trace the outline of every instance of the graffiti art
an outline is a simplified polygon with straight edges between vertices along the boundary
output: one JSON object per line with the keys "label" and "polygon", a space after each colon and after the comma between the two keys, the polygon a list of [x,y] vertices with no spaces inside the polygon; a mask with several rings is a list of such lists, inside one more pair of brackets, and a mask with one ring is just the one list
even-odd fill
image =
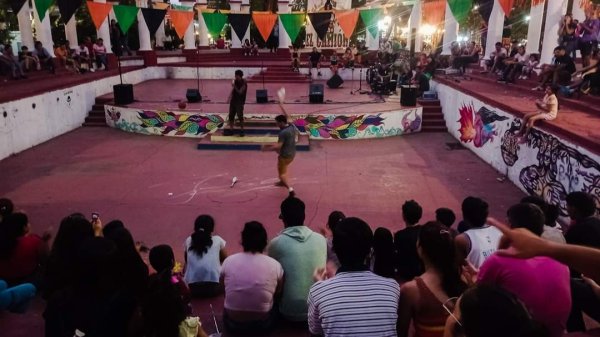
{"label": "graffiti art", "polygon": [[337,115],[327,116],[320,115],[316,116],[308,116],[304,118],[298,119],[294,123],[300,132],[304,133],[306,132],[315,137],[329,139],[346,139],[354,137],[361,131],[363,131],[370,127],[382,125],[384,120],[380,115],[359,115],[349,116]]}
{"label": "graffiti art", "polygon": [[155,128],[160,129],[161,134],[166,135],[171,134],[179,136],[186,135],[202,135],[213,131],[223,126],[224,122],[223,118],[216,114],[209,115],[189,114],[177,114],[173,112],[165,111],[155,111],[143,110],[138,112],[138,117],[144,128]]}
{"label": "graffiti art", "polygon": [[494,123],[508,119],[508,117],[499,115],[493,111],[492,111],[482,106],[476,113],[473,103],[467,105],[463,103],[459,110],[460,119],[458,121],[460,124],[459,133],[460,131],[460,140],[464,143],[473,142],[473,145],[478,148],[483,147],[488,142],[498,135]]}

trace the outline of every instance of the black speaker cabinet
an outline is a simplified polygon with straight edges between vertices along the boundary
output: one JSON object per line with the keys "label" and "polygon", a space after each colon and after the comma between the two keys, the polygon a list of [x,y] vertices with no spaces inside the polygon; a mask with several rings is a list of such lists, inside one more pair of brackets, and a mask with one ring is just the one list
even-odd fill
{"label": "black speaker cabinet", "polygon": [[324,99],[324,85],[322,84],[310,84],[309,89],[309,102],[312,103],[323,103]]}
{"label": "black speaker cabinet", "polygon": [[343,80],[338,74],[334,74],[327,82],[327,86],[330,88],[338,88],[342,85],[344,81]]}
{"label": "black speaker cabinet", "polygon": [[413,107],[411,106],[416,106],[417,102],[417,87],[415,86],[403,85],[401,86],[400,99],[400,103],[402,106]]}
{"label": "black speaker cabinet", "polygon": [[202,99],[202,97],[198,89],[187,89],[186,93],[186,97],[187,101],[193,103],[200,102]]}
{"label": "black speaker cabinet", "polygon": [[133,84],[119,84],[113,86],[113,90],[114,100],[116,105],[124,105],[132,103],[134,101],[133,88]]}
{"label": "black speaker cabinet", "polygon": [[268,91],[265,89],[257,89],[256,92],[256,102],[259,103],[268,103]]}

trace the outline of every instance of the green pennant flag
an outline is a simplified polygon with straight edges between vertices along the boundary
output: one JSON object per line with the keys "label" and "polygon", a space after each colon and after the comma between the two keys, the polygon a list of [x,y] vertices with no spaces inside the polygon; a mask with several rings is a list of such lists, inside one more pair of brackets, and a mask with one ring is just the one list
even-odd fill
{"label": "green pennant flag", "polygon": [[306,17],[305,13],[288,13],[284,14],[279,14],[279,17],[282,23],[285,30],[293,43],[296,39],[305,21]]}
{"label": "green pennant flag", "polygon": [[135,21],[138,12],[138,8],[134,6],[118,5],[114,5],[113,8],[116,18],[116,19],[123,33],[125,35]]}
{"label": "green pennant flag", "polygon": [[43,21],[47,11],[52,4],[54,0],[34,0],[35,7],[39,17],[41,23],[42,20]]}
{"label": "green pennant flag", "polygon": [[450,9],[456,21],[460,23],[464,21],[468,16],[472,8],[473,3],[472,0],[447,0]]}
{"label": "green pennant flag", "polygon": [[201,12],[208,30],[208,31],[212,38],[216,39],[220,34],[223,28],[227,21],[227,15],[220,13]]}
{"label": "green pennant flag", "polygon": [[378,29],[378,21],[381,17],[383,12],[381,8],[373,8],[371,9],[360,10],[360,16],[365,26],[373,38],[377,37]]}

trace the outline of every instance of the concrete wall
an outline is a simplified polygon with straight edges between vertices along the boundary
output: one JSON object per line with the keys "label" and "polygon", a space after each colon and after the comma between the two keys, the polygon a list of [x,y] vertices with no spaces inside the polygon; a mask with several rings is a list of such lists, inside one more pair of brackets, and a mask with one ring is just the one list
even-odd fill
{"label": "concrete wall", "polygon": [[[520,144],[514,134],[521,126],[521,120],[508,113],[474,98],[446,85],[432,82],[441,102],[444,116],[449,132],[466,147],[505,176],[523,191],[529,194],[541,196],[547,201],[561,207],[564,217],[566,213],[565,196],[572,191],[584,191],[595,196],[597,204],[600,205],[600,156],[570,142],[538,129],[532,131],[525,144]],[[477,184],[473,179],[468,183]]]}

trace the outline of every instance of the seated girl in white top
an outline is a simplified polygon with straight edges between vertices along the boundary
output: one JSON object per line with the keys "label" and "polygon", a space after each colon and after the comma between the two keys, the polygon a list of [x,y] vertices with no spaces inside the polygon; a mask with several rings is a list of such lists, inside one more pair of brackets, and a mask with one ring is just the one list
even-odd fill
{"label": "seated girl in white top", "polygon": [[558,91],[559,87],[555,85],[545,87],[545,96],[541,101],[537,99],[535,103],[539,111],[526,114],[523,119],[521,127],[517,135],[521,137],[520,143],[525,142],[530,131],[534,124],[538,120],[553,120],[557,117],[558,109],[558,100],[556,95]]}
{"label": "seated girl in white top", "polygon": [[201,215],[195,220],[194,231],[186,240],[184,255],[186,264],[185,267],[184,280],[188,285],[193,296],[206,297],[214,296],[220,293],[219,278],[221,270],[221,263],[227,256],[225,248],[226,243],[220,236],[212,235],[214,228],[214,219],[208,215]]}

